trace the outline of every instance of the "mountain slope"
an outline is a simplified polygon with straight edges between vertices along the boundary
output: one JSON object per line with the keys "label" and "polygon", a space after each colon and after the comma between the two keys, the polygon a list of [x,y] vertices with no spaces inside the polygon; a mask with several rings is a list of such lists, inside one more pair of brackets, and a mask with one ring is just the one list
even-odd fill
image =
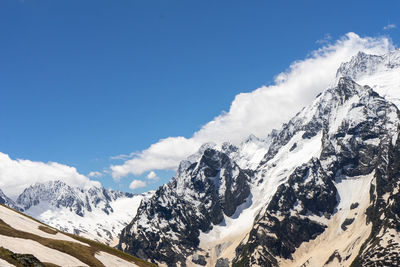
{"label": "mountain slope", "polygon": [[244,202],[250,193],[248,184],[250,173],[243,170],[223,152],[215,149],[211,145],[206,145],[201,148],[198,158],[193,161],[185,161],[181,163],[175,177],[167,184],[159,188],[152,198],[143,201],[133,222],[123,230],[118,247],[124,251],[147,258],[162,262],[166,262],[172,266],[178,263],[184,264],[187,256],[193,253],[194,249],[198,246],[200,230],[204,232],[211,230],[212,225],[222,223],[224,215],[229,216],[233,215],[237,207]]}
{"label": "mountain slope", "polygon": [[[366,228],[365,207],[359,204],[358,208],[354,208],[354,212],[349,212],[351,204],[357,205],[346,200],[352,192],[349,188],[354,186],[353,190],[357,189],[356,185],[363,184],[369,188],[371,183],[380,184],[379,170],[386,167],[389,154],[396,153],[400,149],[396,146],[399,129],[399,113],[396,106],[386,101],[368,87],[361,87],[349,79],[342,77],[337,87],[326,91],[316,100],[312,106],[302,111],[294,121],[299,121],[299,117],[308,114],[310,110],[317,108],[318,118],[324,123],[305,131],[304,135],[313,135],[316,131],[322,133],[320,155],[295,169],[283,184],[278,187],[276,192],[264,210],[259,213],[247,238],[237,250],[238,254],[234,261],[236,265],[244,266],[251,265],[269,265],[274,266],[283,265],[281,259],[294,259],[292,255],[301,244],[313,240],[328,228],[336,227],[337,232],[335,238],[339,238],[351,224],[363,220]],[[356,256],[354,249],[360,246],[367,236],[358,236],[358,244],[353,244],[353,248],[344,255],[336,252],[342,259],[351,260]],[[364,190],[360,198],[369,200],[369,190]],[[296,122],[293,133],[307,128],[307,124],[296,127]],[[338,248],[331,248],[326,258],[335,253]],[[313,259],[311,254],[308,262],[312,267]],[[333,220],[337,220],[335,225],[331,224]],[[317,117],[309,121],[314,123]]]}
{"label": "mountain slope", "polygon": [[99,243],[76,236],[63,233],[53,228],[47,226],[23,214],[0,204],[0,263],[4,266],[45,266],[154,266],[146,262]]}

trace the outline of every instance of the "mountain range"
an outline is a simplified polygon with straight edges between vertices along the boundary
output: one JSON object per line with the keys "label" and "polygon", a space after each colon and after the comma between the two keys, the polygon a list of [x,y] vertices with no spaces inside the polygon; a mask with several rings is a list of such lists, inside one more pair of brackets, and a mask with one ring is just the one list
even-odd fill
{"label": "mountain range", "polygon": [[274,130],[262,138],[251,135],[238,145],[227,142],[221,144],[205,143],[197,152],[181,162],[173,178],[154,192],[138,195],[109,190],[99,187],[81,188],[69,186],[60,180],[29,186],[14,202],[0,191],[0,203],[21,211],[60,230],[85,236],[112,245],[127,253],[163,266],[349,266],[400,266],[400,50],[394,50],[383,55],[371,55],[360,52],[349,61],[341,64],[337,71],[335,82],[327,88],[322,88],[312,103],[301,110],[278,130]]}
{"label": "mountain range", "polygon": [[135,194],[125,193],[96,186],[84,188],[70,186],[60,180],[56,180],[45,183],[37,183],[26,188],[14,202],[0,190],[0,203],[20,211],[62,231],[79,235],[88,238],[113,246],[118,243],[118,237],[121,231],[130,221],[135,216],[137,208],[144,197],[151,195],[151,192],[144,194]]}

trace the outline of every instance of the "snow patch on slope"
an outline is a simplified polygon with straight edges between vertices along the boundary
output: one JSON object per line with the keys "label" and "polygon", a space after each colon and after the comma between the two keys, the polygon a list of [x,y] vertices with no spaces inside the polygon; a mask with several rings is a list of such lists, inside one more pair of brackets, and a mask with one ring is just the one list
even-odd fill
{"label": "snow patch on slope", "polygon": [[13,267],[16,265],[13,265],[4,260],[0,259],[0,266],[5,267]]}
{"label": "snow patch on slope", "polygon": [[142,195],[135,195],[133,198],[123,197],[109,203],[114,211],[106,215],[102,209],[94,209],[90,212],[86,212],[84,217],[80,216],[73,212],[69,208],[63,207],[57,208],[44,201],[40,202],[40,204],[32,207],[26,211],[26,213],[51,226],[66,232],[78,234],[84,237],[101,242],[109,243],[111,246],[118,242],[118,237],[121,231],[135,216],[139,205],[144,196]]}
{"label": "snow patch on slope", "polygon": [[367,85],[374,89],[378,94],[382,96],[389,101],[393,103],[400,109],[400,68],[394,68],[396,69],[391,69],[376,73],[370,76],[361,77],[357,82],[362,85]]}
{"label": "snow patch on slope", "polygon": [[[321,150],[321,142],[322,134],[321,132],[309,139],[302,139],[304,131],[301,131],[294,135],[291,139],[285,146],[281,147],[279,151],[272,160],[269,161],[260,173],[252,185],[251,189],[251,193],[246,202],[239,206],[233,216],[229,217],[225,215],[222,223],[213,227],[211,231],[205,233],[201,232],[199,237],[200,241],[199,247],[210,253],[211,257],[211,265],[214,264],[219,256],[231,259],[234,257],[235,248],[248,232],[252,226],[255,217],[270,199],[273,195],[280,184],[284,183],[295,168],[307,162],[313,157],[319,157]],[[225,246],[216,254],[215,247],[222,244]],[[292,149],[295,143],[297,148]]]}
{"label": "snow patch on slope", "polygon": [[109,266],[128,267],[137,267],[139,266],[135,264],[124,260],[115,256],[102,251],[95,254],[95,257],[105,265],[103,266]]}
{"label": "snow patch on slope", "polygon": [[0,244],[5,248],[15,253],[32,254],[42,262],[46,262],[55,264],[61,266],[88,266],[76,258],[69,255],[61,252],[57,250],[47,247],[35,241],[27,239],[17,238],[0,235]]}
{"label": "snow patch on slope", "polygon": [[35,221],[15,212],[12,210],[3,206],[0,206],[0,212],[1,218],[4,222],[12,227],[17,230],[24,231],[28,228],[30,233],[47,238],[67,241],[79,243],[83,245],[88,246],[88,245],[59,232],[55,234],[50,234],[43,231],[39,229],[39,226],[43,226],[42,224]]}

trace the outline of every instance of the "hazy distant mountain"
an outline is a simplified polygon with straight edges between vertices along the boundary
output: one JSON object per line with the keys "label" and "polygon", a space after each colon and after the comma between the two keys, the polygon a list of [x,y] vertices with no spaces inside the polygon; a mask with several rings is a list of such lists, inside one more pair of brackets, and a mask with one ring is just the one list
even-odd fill
{"label": "hazy distant mountain", "polygon": [[[90,238],[107,244],[114,245],[118,242],[118,237],[123,227],[127,225],[136,214],[137,208],[144,197],[152,193],[137,195],[116,191],[94,186],[86,188],[73,187],[68,185],[61,181],[51,181],[46,183],[38,183],[27,188],[19,195],[16,203],[7,197],[4,204],[14,208],[18,208],[27,214],[43,222],[63,231],[76,234]],[[0,193],[0,202],[1,200],[1,191]]]}

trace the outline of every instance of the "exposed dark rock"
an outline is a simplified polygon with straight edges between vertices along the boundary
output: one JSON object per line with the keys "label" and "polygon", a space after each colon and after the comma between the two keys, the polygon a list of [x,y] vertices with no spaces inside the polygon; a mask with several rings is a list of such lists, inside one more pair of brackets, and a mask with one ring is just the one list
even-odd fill
{"label": "exposed dark rock", "polygon": [[229,259],[225,258],[219,258],[216,263],[215,266],[216,267],[229,267]]}
{"label": "exposed dark rock", "polygon": [[196,254],[194,256],[193,254],[192,261],[192,262],[199,265],[204,266],[208,263],[207,262],[205,258],[205,256]]}
{"label": "exposed dark rock", "polygon": [[353,203],[352,203],[350,207],[351,210],[357,208],[359,205],[359,203],[357,202]]}
{"label": "exposed dark rock", "polygon": [[34,256],[31,254],[20,254],[14,253],[11,257],[17,261],[23,266],[36,267],[45,267],[45,265],[41,262]]}
{"label": "exposed dark rock", "polygon": [[334,261],[335,259],[336,258],[340,264],[341,260],[342,262],[342,258],[341,256],[336,249],[334,252],[328,259],[325,263],[324,265],[326,265]]}
{"label": "exposed dark rock", "polygon": [[342,224],[341,223],[341,228],[344,232],[345,231],[347,230],[347,226],[351,225],[354,221],[354,218],[346,218]]}

